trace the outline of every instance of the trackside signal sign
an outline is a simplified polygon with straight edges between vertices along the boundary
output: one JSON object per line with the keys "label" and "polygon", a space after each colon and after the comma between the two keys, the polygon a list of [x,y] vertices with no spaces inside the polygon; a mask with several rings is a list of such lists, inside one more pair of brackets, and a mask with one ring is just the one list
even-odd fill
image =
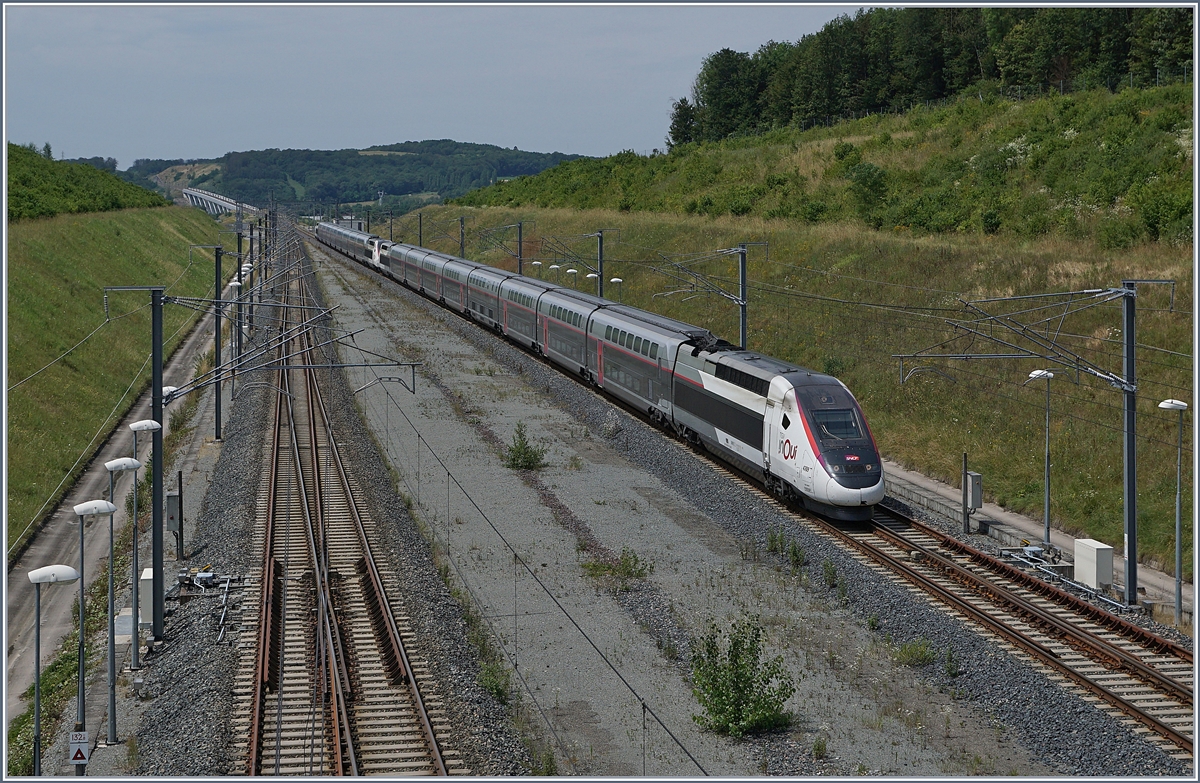
{"label": "trackside signal sign", "polygon": [[90,746],[88,732],[84,731],[72,731],[69,736],[69,763],[73,765],[82,765],[88,763],[90,752]]}

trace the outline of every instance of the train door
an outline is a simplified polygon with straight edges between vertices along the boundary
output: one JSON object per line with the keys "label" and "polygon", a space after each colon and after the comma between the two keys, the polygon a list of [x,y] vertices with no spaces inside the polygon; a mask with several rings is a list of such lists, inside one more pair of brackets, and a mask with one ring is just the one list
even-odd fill
{"label": "train door", "polygon": [[812,450],[807,443],[802,414],[797,407],[794,388],[776,376],[768,391],[767,408],[765,419],[764,464],[774,476],[804,492],[812,493],[815,462],[809,456]]}

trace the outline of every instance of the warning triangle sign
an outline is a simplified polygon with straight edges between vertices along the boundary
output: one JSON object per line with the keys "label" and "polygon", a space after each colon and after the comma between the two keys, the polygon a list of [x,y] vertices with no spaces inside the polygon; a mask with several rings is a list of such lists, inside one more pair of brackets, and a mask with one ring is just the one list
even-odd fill
{"label": "warning triangle sign", "polygon": [[74,761],[81,761],[86,760],[86,756],[82,748],[77,748],[71,760]]}

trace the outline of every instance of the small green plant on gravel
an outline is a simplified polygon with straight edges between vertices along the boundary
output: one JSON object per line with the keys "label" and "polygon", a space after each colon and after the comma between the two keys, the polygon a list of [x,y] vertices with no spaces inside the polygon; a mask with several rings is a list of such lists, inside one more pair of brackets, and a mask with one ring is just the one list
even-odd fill
{"label": "small green plant on gravel", "polygon": [[533,765],[530,773],[535,776],[557,776],[558,772],[555,758],[552,751],[546,750],[542,752],[534,754]]}
{"label": "small green plant on gravel", "polygon": [[632,550],[624,547],[616,562],[600,560],[589,561],[583,564],[583,568],[588,575],[597,578],[607,578],[613,581],[618,591],[626,591],[630,589],[632,580],[644,578],[654,571],[654,565],[643,560]]}
{"label": "small green plant on gravel", "polygon": [[508,670],[499,662],[489,661],[481,664],[478,680],[481,686],[495,697],[500,704],[507,705],[510,697],[510,684]]}
{"label": "small green plant on gravel", "polygon": [[823,561],[823,575],[827,587],[832,588],[836,586],[838,581],[836,568],[831,559],[827,559]]}
{"label": "small green plant on gravel", "polygon": [[958,676],[960,672],[958,663],[954,656],[952,647],[948,647],[946,651],[945,662],[945,672],[949,677],[954,678]]}
{"label": "small green plant on gravel", "polygon": [[534,445],[528,439],[524,423],[518,421],[511,445],[507,449],[504,463],[506,467],[518,470],[538,470],[546,466],[545,456],[546,449]]}
{"label": "small green plant on gravel", "polygon": [[137,734],[130,734],[126,741],[126,752],[125,765],[126,771],[131,772],[137,769],[139,762]]}
{"label": "small green plant on gravel", "polygon": [[770,553],[782,553],[784,548],[784,536],[782,529],[778,530],[769,529],[767,533],[767,551]]}
{"label": "small green plant on gravel", "polygon": [[898,664],[914,667],[922,667],[935,662],[937,656],[929,639],[920,638],[900,644],[892,650],[892,657]]}
{"label": "small green plant on gravel", "polygon": [[787,553],[788,559],[793,569],[797,569],[803,567],[806,562],[806,555],[805,550],[798,545],[795,541],[788,542]]}
{"label": "small green plant on gravel", "polygon": [[812,751],[814,759],[820,760],[826,757],[827,753],[827,743],[825,737],[820,736],[814,741]]}
{"label": "small green plant on gravel", "polygon": [[876,631],[880,626],[879,620],[877,615],[871,615],[868,619],[867,625],[869,630]]}
{"label": "small green plant on gravel", "polygon": [[735,623],[729,631],[726,643],[722,644],[724,636],[714,621],[709,620],[707,632],[692,648],[692,670],[693,692],[705,713],[693,716],[693,720],[703,728],[738,738],[745,735],[784,727],[790,724],[792,717],[782,706],[796,690],[791,678],[784,669],[782,655],[768,661],[762,660],[762,628],[756,616]]}

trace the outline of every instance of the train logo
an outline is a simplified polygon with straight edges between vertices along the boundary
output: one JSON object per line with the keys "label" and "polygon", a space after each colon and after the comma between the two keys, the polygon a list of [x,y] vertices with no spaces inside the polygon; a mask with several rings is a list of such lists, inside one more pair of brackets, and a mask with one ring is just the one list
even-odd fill
{"label": "train logo", "polygon": [[780,452],[785,460],[791,461],[795,459],[797,452],[797,446],[793,445],[789,439],[785,439],[780,445]]}

